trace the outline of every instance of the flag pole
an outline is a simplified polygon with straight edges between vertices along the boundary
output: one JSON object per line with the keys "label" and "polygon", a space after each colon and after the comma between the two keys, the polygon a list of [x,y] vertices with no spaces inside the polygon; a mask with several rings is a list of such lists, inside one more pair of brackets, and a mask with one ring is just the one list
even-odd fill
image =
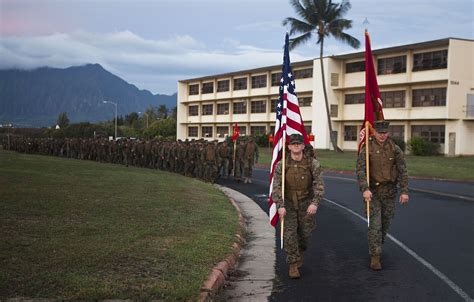
{"label": "flag pole", "polygon": [[[282,165],[282,199],[284,205],[285,195],[285,174],[286,148],[286,130],[283,131],[283,136]],[[283,249],[284,220],[284,218],[281,218],[280,228],[281,227],[280,233],[281,249]]]}
{"label": "flag pole", "polygon": [[237,140],[236,138],[234,142],[233,155],[233,168],[232,166],[233,173],[232,173],[234,176],[235,178],[235,174],[236,158],[236,144]]}
{"label": "flag pole", "polygon": [[[365,121],[365,136],[366,156],[366,178],[367,184],[369,188],[370,189],[369,160],[369,133],[370,125],[369,121]],[[368,226],[369,228],[370,222],[370,199],[366,201],[366,206],[367,220]]]}

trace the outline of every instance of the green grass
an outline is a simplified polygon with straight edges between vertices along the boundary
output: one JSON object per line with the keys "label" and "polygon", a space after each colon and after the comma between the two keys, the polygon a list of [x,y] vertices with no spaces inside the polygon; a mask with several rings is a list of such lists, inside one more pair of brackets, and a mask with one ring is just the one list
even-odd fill
{"label": "green grass", "polygon": [[[474,181],[474,156],[449,157],[441,156],[415,156],[407,155],[406,158],[409,175],[414,176],[435,178]],[[333,151],[317,149],[316,156],[321,163],[323,169],[328,170],[355,171],[356,163],[356,151],[346,151],[342,153],[337,153]],[[260,148],[260,154],[259,162],[265,165],[269,165],[271,161],[271,149],[267,148]]]}
{"label": "green grass", "polygon": [[175,174],[160,171],[84,161],[0,151],[0,300],[16,297],[72,299],[196,300],[203,282],[214,265],[225,257],[230,251],[238,225],[238,220],[235,210],[223,194],[211,185]]}

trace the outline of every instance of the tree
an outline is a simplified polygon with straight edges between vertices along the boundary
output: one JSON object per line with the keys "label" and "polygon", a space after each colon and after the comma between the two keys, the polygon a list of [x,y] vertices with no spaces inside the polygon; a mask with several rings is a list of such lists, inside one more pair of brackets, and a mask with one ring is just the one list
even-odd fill
{"label": "tree", "polygon": [[69,124],[70,121],[68,117],[67,112],[63,112],[59,114],[57,120],[57,125],[59,125],[60,129],[66,128]]}
{"label": "tree", "polygon": [[152,123],[149,128],[145,129],[143,133],[145,137],[149,138],[158,137],[163,137],[168,138],[177,136],[176,135],[176,121],[170,118],[164,118],[166,119],[161,119]]}
{"label": "tree", "polygon": [[167,109],[166,105],[162,104],[160,105],[159,106],[157,112],[158,110],[158,118],[161,119],[166,119],[168,116],[168,107]]}
{"label": "tree", "polygon": [[132,127],[135,123],[136,125],[136,121],[138,121],[139,117],[139,116],[137,112],[131,112],[130,114],[126,115],[125,116],[125,120],[127,125]]}
{"label": "tree", "polygon": [[351,7],[349,1],[343,0],[340,4],[331,2],[333,0],[289,0],[297,14],[302,20],[290,17],[286,18],[283,22],[284,25],[290,24],[290,36],[297,34],[301,34],[300,36],[290,39],[289,47],[292,49],[308,41],[315,35],[317,39],[316,44],[320,44],[320,60],[322,79],[322,83],[327,115],[330,137],[333,148],[337,151],[341,151],[336,142],[336,138],[333,133],[329,105],[326,88],[324,68],[322,59],[323,57],[324,39],[331,36],[338,40],[348,44],[354,48],[360,47],[360,41],[352,36],[343,31],[352,27],[352,20],[341,18],[348,12]]}
{"label": "tree", "polygon": [[177,106],[173,107],[171,111],[171,115],[170,117],[175,120],[177,120],[177,107],[175,107]]}

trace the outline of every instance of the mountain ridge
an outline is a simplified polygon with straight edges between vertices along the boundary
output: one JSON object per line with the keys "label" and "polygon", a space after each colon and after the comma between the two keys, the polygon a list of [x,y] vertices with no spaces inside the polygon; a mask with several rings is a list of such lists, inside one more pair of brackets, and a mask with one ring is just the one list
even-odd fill
{"label": "mountain ridge", "polygon": [[147,90],[140,89],[103,68],[100,64],[88,64],[86,65],[69,67],[62,69],[58,68],[44,67],[30,70],[10,69],[0,70],[0,124],[7,123],[12,123],[14,127],[41,127],[54,125],[59,114],[66,111],[71,122],[95,122],[113,119],[115,115],[114,105],[102,103],[106,101],[117,103],[118,114],[123,116],[131,112],[143,112],[150,106],[156,107],[164,104],[169,110],[176,106],[176,95],[153,94]]}

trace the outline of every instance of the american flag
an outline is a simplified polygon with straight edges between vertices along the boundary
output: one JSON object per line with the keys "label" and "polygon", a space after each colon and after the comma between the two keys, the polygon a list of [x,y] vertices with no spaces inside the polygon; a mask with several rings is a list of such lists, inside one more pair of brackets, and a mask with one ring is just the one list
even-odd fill
{"label": "american flag", "polygon": [[278,216],[276,206],[272,199],[273,179],[275,168],[278,162],[282,159],[283,141],[284,134],[287,137],[292,134],[299,134],[303,135],[305,144],[309,143],[300,112],[298,100],[295,91],[295,81],[290,64],[289,51],[289,36],[287,32],[285,42],[284,55],[282,71],[282,77],[280,82],[279,99],[276,108],[276,122],[275,126],[273,151],[270,174],[269,208],[269,218],[272,226],[276,226],[278,220]]}
{"label": "american flag", "polygon": [[382,103],[373,62],[370,39],[368,32],[366,30],[365,35],[365,45],[366,49],[365,54],[365,70],[366,74],[365,97],[365,111],[364,122],[362,126],[361,130],[359,134],[359,141],[358,152],[360,152],[362,146],[365,142],[366,131],[365,130],[365,123],[368,122],[370,123],[370,127],[374,127],[374,122],[380,120],[384,120],[383,110]]}

